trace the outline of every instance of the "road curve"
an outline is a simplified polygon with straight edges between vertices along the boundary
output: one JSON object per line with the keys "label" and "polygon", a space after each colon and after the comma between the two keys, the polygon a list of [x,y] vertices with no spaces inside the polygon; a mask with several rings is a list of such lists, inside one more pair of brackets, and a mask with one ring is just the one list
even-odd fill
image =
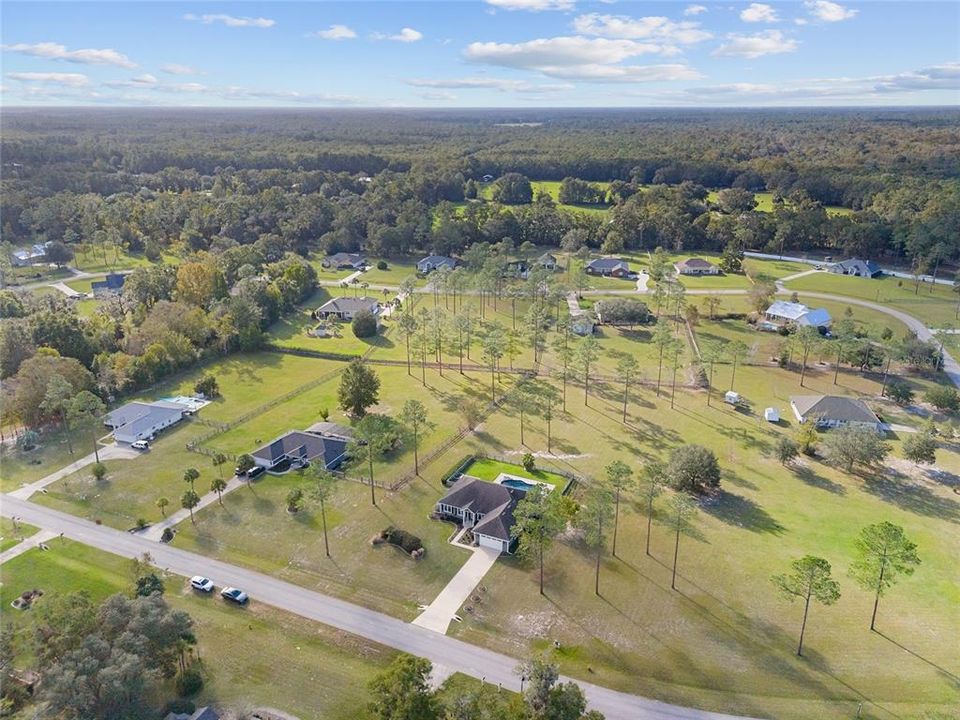
{"label": "road curve", "polygon": [[[219,586],[229,585],[244,588],[252,599],[359,636],[386,646],[429,659],[435,665],[453,669],[512,690],[519,690],[519,679],[513,672],[518,660],[400,620],[260,573],[152,541],[3,494],[0,514],[9,518],[15,516],[27,523],[111,553],[130,558],[149,552],[157,566],[184,577],[202,573]],[[610,720],[734,720],[734,716],[677,706],[613,690],[577,680],[587,696],[590,707],[601,712]]]}

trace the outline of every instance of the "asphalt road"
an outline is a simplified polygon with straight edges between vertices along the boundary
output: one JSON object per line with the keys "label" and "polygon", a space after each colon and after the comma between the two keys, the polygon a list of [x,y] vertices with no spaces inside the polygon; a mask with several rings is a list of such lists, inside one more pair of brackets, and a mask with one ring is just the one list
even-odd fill
{"label": "asphalt road", "polygon": [[[27,523],[111,553],[132,558],[148,551],[158,567],[185,577],[200,574],[207,576],[219,587],[230,585],[246,590],[254,603],[261,602],[408,653],[427,658],[435,665],[457,670],[511,690],[519,690],[519,679],[513,672],[518,660],[329,596],[300,587],[263,574],[155,542],[3,494],[0,514],[9,518],[15,516]],[[731,720],[734,716],[680,707],[578,681],[584,690],[591,708],[601,711],[609,720]]]}

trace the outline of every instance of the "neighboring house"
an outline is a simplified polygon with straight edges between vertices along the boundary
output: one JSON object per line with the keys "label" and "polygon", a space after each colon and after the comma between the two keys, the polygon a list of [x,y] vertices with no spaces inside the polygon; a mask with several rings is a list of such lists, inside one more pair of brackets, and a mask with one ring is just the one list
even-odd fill
{"label": "neighboring house", "polygon": [[39,263],[44,261],[50,242],[35,244],[28,247],[23,247],[15,249],[11,254],[11,261],[14,266],[23,267]]}
{"label": "neighboring house", "polygon": [[337,319],[343,321],[352,321],[356,314],[362,310],[367,310],[379,321],[380,305],[376,298],[365,297],[339,297],[333,298],[316,310],[314,314],[317,319]]}
{"label": "neighboring house", "polygon": [[818,427],[831,428],[851,425],[867,427],[882,433],[883,427],[878,416],[861,400],[843,396],[808,395],[804,396],[791,396],[790,400],[791,408],[799,422],[804,423],[811,421]]}
{"label": "neighboring house", "polygon": [[446,267],[452,271],[457,265],[457,260],[448,256],[432,255],[419,260],[416,265],[418,273],[423,274],[427,274],[442,267]]}
{"label": "neighboring house", "polygon": [[176,403],[161,401],[147,403],[134,401],[126,404],[104,416],[104,424],[113,430],[114,439],[121,443],[132,443],[138,440],[150,439],[158,432],[181,421],[187,410],[184,406]]}
{"label": "neighboring house", "polygon": [[494,180],[494,176],[493,176],[489,174],[486,174],[481,177],[482,182],[487,183],[491,182]]}
{"label": "neighboring house", "polygon": [[327,436],[349,440],[353,438],[354,434],[353,428],[335,423],[326,421],[322,421],[313,424],[306,429],[306,432],[326,437]]}
{"label": "neighboring house", "polygon": [[526,261],[522,260],[509,260],[504,263],[502,274],[503,277],[514,277],[524,279],[528,277],[529,271],[529,267]]}
{"label": "neighboring house", "polygon": [[193,713],[168,713],[163,720],[219,720],[221,716],[212,708],[207,706],[196,709]]}
{"label": "neighboring house", "polygon": [[347,253],[341,252],[325,257],[321,263],[322,267],[330,269],[348,269],[359,270],[364,268],[367,263],[366,257],[357,253]]}
{"label": "neighboring house", "polygon": [[883,274],[882,268],[872,260],[862,260],[857,258],[853,258],[838,262],[830,266],[829,272],[839,274],[869,278],[876,278]]}
{"label": "neighboring house", "polygon": [[626,277],[630,275],[630,271],[629,264],[625,261],[615,258],[599,258],[591,261],[587,264],[585,270],[587,274],[616,277]]}
{"label": "neighboring house", "polygon": [[693,276],[712,275],[720,275],[719,267],[708,261],[701,258],[690,258],[674,264],[675,271],[681,275]]}
{"label": "neighboring house", "polygon": [[346,438],[326,436],[304,431],[291,431],[256,450],[251,454],[255,464],[268,470],[272,470],[285,461],[296,464],[304,464],[308,462],[322,462],[326,469],[331,470],[339,466],[346,457],[348,442]]}
{"label": "neighboring house", "polygon": [[765,324],[771,327],[779,327],[792,324],[798,326],[810,326],[818,328],[826,328],[831,324],[832,320],[827,310],[822,308],[812,309],[801,303],[796,303],[785,301],[775,301],[766,311],[764,315]]}
{"label": "neighboring house", "polygon": [[558,269],[558,261],[556,257],[550,253],[543,253],[535,262],[536,266],[547,270],[554,271]]}
{"label": "neighboring house", "polygon": [[94,297],[100,298],[119,294],[124,286],[126,276],[118,273],[110,273],[101,281],[92,281],[91,287]]}
{"label": "neighboring house", "polygon": [[513,511],[517,503],[525,495],[525,491],[463,475],[450,489],[444,497],[439,500],[436,506],[436,513],[443,518],[457,521],[465,528],[470,529],[478,545],[499,550],[500,552],[511,553],[515,544],[510,534],[514,520]]}

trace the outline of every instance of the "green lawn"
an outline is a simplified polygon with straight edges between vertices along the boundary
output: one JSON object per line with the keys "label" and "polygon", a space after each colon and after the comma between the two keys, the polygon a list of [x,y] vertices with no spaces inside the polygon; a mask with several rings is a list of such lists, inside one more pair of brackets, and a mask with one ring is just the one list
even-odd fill
{"label": "green lawn", "polygon": [[[395,656],[391,650],[252,601],[249,606],[241,610],[212,597],[201,596],[191,591],[182,577],[166,576],[166,597],[173,607],[188,612],[195,621],[199,656],[203,658],[205,687],[196,700],[197,704],[214,703],[220,708],[239,708],[259,705],[277,708],[304,717],[321,717],[335,720],[367,717],[367,683]],[[49,551],[32,550],[2,566],[3,580],[0,596],[4,609],[23,590],[38,588],[49,594],[86,590],[96,601],[129,589],[128,560],[69,541],[53,541]],[[24,637],[31,625],[31,613],[5,610],[5,621],[22,633],[17,645],[21,650],[17,663],[28,661]]]}
{"label": "green lawn", "polygon": [[758,281],[767,281],[771,282],[795,274],[812,270],[813,266],[803,263],[779,260],[765,260],[753,258],[745,258],[743,263],[745,272]]}
{"label": "green lawn", "polygon": [[789,290],[820,292],[845,295],[883,304],[899,309],[925,321],[929,326],[940,327],[960,324],[957,318],[957,296],[949,286],[922,283],[917,293],[913,281],[889,276],[875,279],[860,278],[824,272],[820,272],[786,283]]}
{"label": "green lawn", "polygon": [[48,427],[42,431],[39,447],[28,452],[23,452],[5,443],[0,447],[0,491],[7,492],[17,489],[23,484],[36,481],[77,460],[93,450],[88,434],[70,433],[74,452],[70,453],[66,435],[57,428]]}
{"label": "green lawn", "polygon": [[[374,285],[398,286],[406,279],[411,276],[416,278],[416,286],[425,286],[428,278],[417,277],[416,263],[419,257],[392,258],[376,258],[372,257],[367,259],[370,267],[361,276],[362,281]],[[387,269],[379,270],[376,265],[381,260],[387,263]]]}
{"label": "green lawn", "polygon": [[66,282],[65,284],[72,289],[80,293],[88,294],[92,294],[92,283],[95,281],[88,279],[84,279],[82,280],[74,280]]}
{"label": "green lawn", "polygon": [[138,267],[144,267],[162,263],[162,264],[177,265],[181,259],[169,253],[164,253],[160,261],[155,263],[138,253],[131,253],[121,248],[115,248],[111,247],[106,249],[106,258],[99,248],[90,247],[86,252],[77,252],[73,263],[76,268],[85,272],[93,273],[110,272],[122,269],[132,269]]}
{"label": "green lawn", "polygon": [[[774,208],[773,201],[774,194],[771,192],[757,192],[753,194],[757,203],[755,211],[767,213],[772,212]],[[848,215],[852,213],[852,209],[840,206],[834,206],[826,205],[825,209],[828,215]],[[719,190],[711,190],[708,194],[707,198],[708,202],[717,203]]]}
{"label": "green lawn", "polygon": [[478,458],[472,462],[464,469],[464,473],[486,481],[494,481],[502,473],[539,481],[562,489],[567,484],[568,479],[560,474],[536,468],[532,472],[528,472],[524,467],[488,458]]}
{"label": "green lawn", "polygon": [[17,545],[23,540],[37,532],[39,528],[20,522],[15,528],[13,521],[4,517],[0,517],[0,552],[3,552]]}
{"label": "green lawn", "polygon": [[[608,211],[609,206],[597,205],[587,205],[579,204],[575,205],[559,203],[559,195],[560,181],[531,180],[534,200],[540,192],[547,192],[557,204],[559,208],[573,212],[583,212],[603,215]],[[494,183],[478,183],[479,198],[487,201],[491,200]],[[592,184],[602,187],[608,187],[610,183],[596,182]]]}

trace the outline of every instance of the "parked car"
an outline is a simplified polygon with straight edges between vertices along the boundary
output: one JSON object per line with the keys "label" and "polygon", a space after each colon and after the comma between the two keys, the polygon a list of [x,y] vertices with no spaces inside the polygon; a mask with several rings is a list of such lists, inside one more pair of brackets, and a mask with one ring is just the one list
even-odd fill
{"label": "parked car", "polygon": [[248,595],[240,589],[231,587],[222,588],[220,595],[225,599],[243,606],[248,602]]}
{"label": "parked car", "polygon": [[149,442],[146,440],[137,440],[130,444],[132,448],[138,450],[149,450]]}
{"label": "parked car", "polygon": [[260,466],[256,466],[248,471],[247,476],[250,479],[254,479],[265,472],[264,468]]}
{"label": "parked car", "polygon": [[201,576],[193,576],[190,580],[190,584],[193,589],[207,593],[214,591],[214,585],[212,581],[205,577]]}

